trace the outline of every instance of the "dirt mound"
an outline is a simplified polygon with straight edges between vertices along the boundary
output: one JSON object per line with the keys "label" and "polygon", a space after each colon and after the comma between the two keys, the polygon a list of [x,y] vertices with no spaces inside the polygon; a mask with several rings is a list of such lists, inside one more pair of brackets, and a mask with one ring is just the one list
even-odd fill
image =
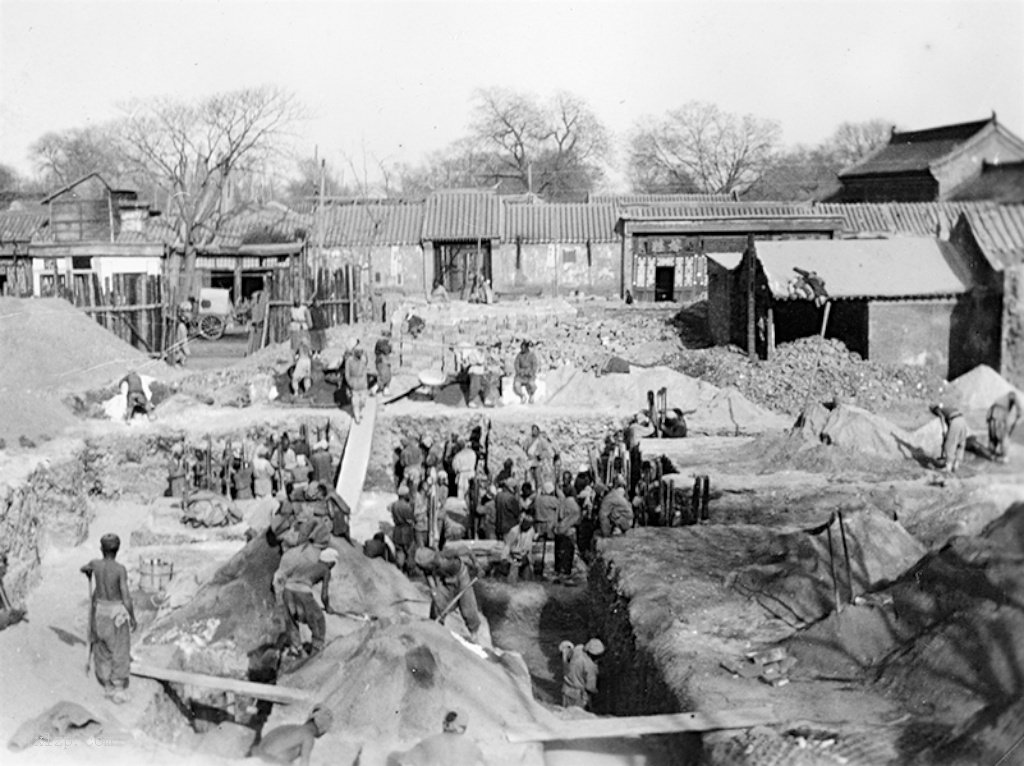
{"label": "dirt mound", "polygon": [[[519,655],[486,652],[463,642],[435,622],[400,620],[369,625],[357,632],[329,643],[321,655],[294,673],[282,677],[281,683],[292,687],[317,690],[317,702],[326,705],[341,724],[324,736],[320,748],[333,752],[350,750],[355,742],[363,746],[360,763],[384,763],[388,753],[406,748],[423,737],[438,733],[445,712],[453,709],[468,717],[468,735],[480,742],[489,763],[520,763],[529,746],[501,745],[508,731],[518,725],[546,723],[553,717],[532,698],[529,674]],[[287,709],[274,713],[267,726],[302,720],[308,711]]]}
{"label": "dirt mound", "polygon": [[1010,383],[997,372],[987,365],[980,365],[950,382],[949,387],[952,393],[960,397],[960,405],[966,409],[987,409],[995,399],[1003,396],[1012,390],[1016,390]]}
{"label": "dirt mound", "polygon": [[[215,574],[211,580],[202,586],[187,605],[160,618],[149,630],[146,643],[164,643],[178,640],[184,636],[202,634],[206,644],[229,643],[244,653],[274,640],[282,627],[278,621],[272,590],[272,578],[282,558],[278,548],[268,544],[265,536],[261,534],[252,540]],[[381,616],[420,611],[415,608],[424,598],[396,568],[378,559],[368,559],[355,547],[342,544],[337,547],[340,557],[332,572],[331,589],[332,609]]]}
{"label": "dirt mound", "polygon": [[838,397],[869,410],[876,410],[911,400],[924,404],[940,399],[947,389],[941,377],[925,368],[901,365],[886,365],[862,359],[858,354],[849,351],[841,341],[830,339],[822,341],[816,336],[780,345],[771,360],[751,362],[746,354],[734,347],[718,347],[684,352],[673,368],[717,386],[734,386],[746,397],[758,405],[796,415],[804,409],[808,401],[825,401]]}
{"label": "dirt mound", "polygon": [[965,753],[1006,753],[1020,734],[1021,709],[1018,703],[1024,694],[1024,565],[1024,504],[1018,502],[975,537],[955,537],[939,551],[927,555],[889,587],[871,593],[859,607],[845,609],[837,629],[832,619],[821,622],[788,644],[806,673],[846,677],[873,666],[882,688],[943,730],[938,744],[930,743],[926,763],[994,762],[991,758],[963,759]]}
{"label": "dirt mound", "polygon": [[896,460],[915,457],[921,452],[921,448],[913,435],[894,425],[887,420],[861,408],[849,405],[840,405],[832,409],[819,433],[819,438],[823,443]]}
{"label": "dirt mound", "polygon": [[0,422],[0,436],[10,447],[18,445],[22,436],[33,441],[54,436],[75,422],[73,415],[61,401],[61,394],[101,387],[119,379],[130,369],[150,369],[154,363],[147,356],[102,327],[98,323],[66,301],[54,298],[23,299],[4,297],[0,299],[0,345],[5,355],[0,369],[0,409],[5,413]]}
{"label": "dirt mound", "polygon": [[751,462],[766,474],[789,469],[839,475],[850,478],[859,473],[870,477],[873,481],[919,475],[934,445],[931,431],[909,433],[881,417],[861,408],[848,405],[831,405],[812,404],[804,410],[791,429],[783,434],[765,434],[736,451],[736,463]]}
{"label": "dirt mound", "polygon": [[812,624],[834,610],[833,566],[839,583],[840,597],[846,602],[898,577],[918,561],[924,552],[924,548],[897,523],[875,512],[844,513],[842,529],[835,517],[830,523],[814,529],[780,534],[775,543],[778,549],[778,561],[755,564],[741,568],[733,579],[733,586],[741,592],[754,598],[768,611],[795,626]]}
{"label": "dirt mound", "polygon": [[548,372],[545,378],[547,392],[546,403],[559,406],[586,407],[599,411],[613,411],[623,414],[634,413],[646,407],[648,391],[657,391],[664,386],[668,392],[668,406],[688,412],[687,421],[693,433],[713,435],[733,435],[755,433],[786,427],[789,420],[753,404],[734,389],[720,389],[666,367],[633,368],[627,374],[608,374],[597,376],[570,365],[564,365]]}

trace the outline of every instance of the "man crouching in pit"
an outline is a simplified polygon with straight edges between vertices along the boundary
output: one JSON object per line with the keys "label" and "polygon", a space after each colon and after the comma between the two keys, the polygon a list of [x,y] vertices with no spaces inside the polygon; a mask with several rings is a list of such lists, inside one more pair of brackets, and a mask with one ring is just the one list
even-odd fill
{"label": "man crouching in pit", "polygon": [[297,762],[303,766],[308,766],[315,741],[329,730],[333,723],[333,715],[329,709],[318,705],[311,711],[310,716],[305,723],[279,726],[267,733],[253,749],[251,755],[265,762],[280,764],[291,764]]}
{"label": "man crouching in pit", "polygon": [[[90,608],[89,631],[96,676],[104,688],[105,696],[120,704],[129,701],[127,690],[130,670],[130,634],[137,626],[125,567],[115,560],[120,546],[120,538],[114,534],[104,534],[99,542],[103,559],[95,559],[80,568],[90,581]],[[92,584],[93,574],[96,578],[95,589]]]}

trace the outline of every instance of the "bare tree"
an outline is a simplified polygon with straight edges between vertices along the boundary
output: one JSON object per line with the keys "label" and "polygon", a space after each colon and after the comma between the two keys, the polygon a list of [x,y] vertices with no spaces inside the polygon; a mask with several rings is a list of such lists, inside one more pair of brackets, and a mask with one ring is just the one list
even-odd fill
{"label": "bare tree", "polygon": [[822,149],[830,155],[841,169],[853,164],[875,149],[887,143],[894,128],[892,121],[873,119],[861,122],[844,122],[840,124],[830,138],[823,142]]}
{"label": "bare tree", "polygon": [[22,185],[22,179],[16,169],[6,164],[0,163],[0,191],[16,191]]}
{"label": "bare tree", "polygon": [[507,191],[531,191],[557,199],[585,196],[603,177],[603,165],[610,153],[610,142],[607,130],[584,100],[568,92],[557,92],[546,104],[529,95],[503,89],[493,88],[476,92],[470,139],[462,145],[467,154],[481,161],[480,181],[485,185],[494,184]]}
{"label": "bare tree", "polygon": [[132,167],[153,180],[167,196],[169,210],[184,258],[178,286],[183,295],[197,296],[196,265],[197,248],[213,239],[226,211],[224,200],[228,183],[244,174],[262,172],[278,154],[290,126],[304,114],[292,93],[272,87],[261,87],[217,94],[195,102],[158,98],[132,102],[125,107],[126,116],[118,128],[125,158]]}
{"label": "bare tree", "polygon": [[694,101],[669,112],[661,120],[645,121],[636,127],[630,143],[630,172],[634,180],[643,179],[668,186],[692,184],[699,191],[711,193],[740,192],[752,185],[763,173],[778,146],[781,130],[777,122],[748,115],[735,115],[722,111],[714,104]]}
{"label": "bare tree", "polygon": [[119,151],[115,126],[104,124],[49,132],[40,137],[29,149],[31,158],[44,183],[52,187],[65,185],[92,172],[99,172],[108,183],[116,184],[126,180],[127,169]]}

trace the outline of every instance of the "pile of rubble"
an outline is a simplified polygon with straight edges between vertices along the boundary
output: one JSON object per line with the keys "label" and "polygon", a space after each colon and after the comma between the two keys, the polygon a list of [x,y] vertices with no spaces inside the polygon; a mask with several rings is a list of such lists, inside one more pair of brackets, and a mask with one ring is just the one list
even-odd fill
{"label": "pile of rubble", "polygon": [[733,386],[755,403],[795,415],[802,411],[808,401],[826,401],[836,399],[874,411],[908,400],[938,401],[948,393],[941,377],[925,368],[902,365],[886,365],[862,359],[858,354],[849,351],[840,340],[811,337],[780,345],[770,361],[751,362],[746,354],[734,347],[687,351],[679,355],[675,368],[718,386]]}

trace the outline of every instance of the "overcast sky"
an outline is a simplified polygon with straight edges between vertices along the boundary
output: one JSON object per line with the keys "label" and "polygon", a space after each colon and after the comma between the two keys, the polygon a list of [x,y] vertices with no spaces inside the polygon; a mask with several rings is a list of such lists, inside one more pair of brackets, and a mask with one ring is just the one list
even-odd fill
{"label": "overcast sky", "polygon": [[818,143],[841,122],[885,118],[907,129],[985,118],[993,109],[1008,128],[1024,136],[1024,0],[939,2],[931,0],[644,2],[439,2],[308,2],[204,1],[0,0],[0,161],[30,173],[28,146],[43,133],[110,119],[124,99],[157,94],[190,96],[270,82],[293,89],[314,114],[300,129],[302,145],[338,164],[346,154],[412,162],[465,133],[473,89],[498,85],[546,96],[561,88],[585,97],[609,128],[623,136],[635,121],[695,99],[715,102],[724,109],[779,120],[787,143]]}

